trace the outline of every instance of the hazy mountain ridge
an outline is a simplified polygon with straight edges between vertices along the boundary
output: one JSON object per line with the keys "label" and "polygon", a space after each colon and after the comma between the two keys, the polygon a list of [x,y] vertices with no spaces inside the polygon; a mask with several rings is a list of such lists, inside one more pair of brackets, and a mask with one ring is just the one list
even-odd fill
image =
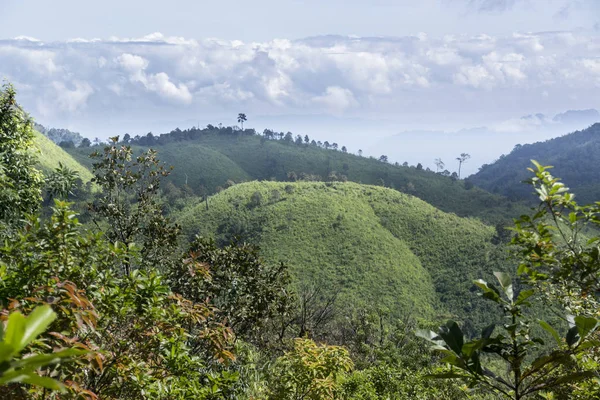
{"label": "hazy mountain ridge", "polygon": [[34,129],[41,133],[57,144],[61,144],[63,142],[72,142],[75,146],[79,146],[84,138],[79,132],[74,132],[68,129],[60,128],[48,128],[38,123],[34,123]]}
{"label": "hazy mountain ridge", "polygon": [[600,198],[600,167],[597,161],[600,157],[600,122],[586,129],[549,140],[515,147],[513,151],[492,164],[486,165],[476,174],[470,178],[475,184],[494,193],[501,194],[513,199],[534,199],[531,195],[531,188],[520,183],[529,177],[527,168],[531,166],[531,160],[533,159],[544,165],[553,165],[552,174],[562,178],[582,202],[593,202]]}

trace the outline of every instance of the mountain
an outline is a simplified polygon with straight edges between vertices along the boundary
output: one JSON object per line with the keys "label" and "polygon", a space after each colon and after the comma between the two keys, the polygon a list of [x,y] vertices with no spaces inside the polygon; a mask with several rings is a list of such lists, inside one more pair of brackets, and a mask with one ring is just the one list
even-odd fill
{"label": "mountain", "polygon": [[63,149],[53,142],[47,137],[36,131],[34,141],[34,145],[38,152],[37,156],[40,168],[45,174],[49,173],[59,166],[59,162],[69,168],[78,172],[79,176],[84,183],[90,181],[93,176],[89,169],[88,169],[77,161]]}
{"label": "mountain", "polygon": [[491,125],[472,128],[446,131],[442,130],[409,130],[375,141],[365,149],[369,154],[384,154],[394,161],[407,162],[414,165],[420,163],[426,167],[435,168],[434,159],[441,158],[446,164],[445,168],[452,172],[458,170],[458,163],[455,159],[462,153],[468,153],[472,157],[462,166],[463,178],[476,173],[481,165],[488,164],[511,151],[518,144],[548,140],[562,135],[566,132],[570,132],[587,127],[600,121],[600,112],[594,109],[587,110],[571,110],[558,114],[553,117],[539,113],[510,119]]}
{"label": "mountain", "polygon": [[528,185],[522,185],[522,181],[530,177],[530,173],[525,169],[531,166],[531,159],[535,160],[544,165],[550,165],[554,167],[552,174],[561,178],[577,196],[581,202],[589,203],[600,200],[600,146],[600,123],[596,123],[588,128],[549,140],[515,147],[513,151],[491,164],[483,166],[477,174],[469,178],[474,184],[494,193],[503,195],[515,200],[533,200],[532,191]]}
{"label": "mountain", "polygon": [[272,262],[284,262],[290,266],[296,287],[301,291],[306,285],[317,285],[328,295],[338,294],[338,303],[344,311],[357,308],[384,309],[398,317],[410,314],[426,319],[449,313],[466,322],[467,328],[479,327],[491,311],[471,290],[474,278],[489,277],[490,271],[505,269],[501,248],[493,243],[496,233],[495,229],[471,218],[462,218],[450,213],[445,213],[417,198],[391,189],[348,182],[255,182],[235,185],[181,212],[177,218],[188,237],[197,234],[214,237],[218,243],[227,243],[236,236],[259,245],[266,260]]}
{"label": "mountain", "polygon": [[[478,217],[492,224],[506,221],[526,210],[519,204],[509,202],[501,196],[493,195],[466,182],[414,167],[404,167],[340,151],[327,150],[315,144],[298,144],[291,140],[274,140],[256,135],[229,131],[225,128],[215,129],[176,131],[153,138],[151,146],[141,139],[135,141],[134,150],[139,151],[150,146],[156,149],[161,160],[175,168],[169,179],[180,188],[186,184],[198,195],[213,193],[231,184],[253,180],[271,180],[284,181],[302,178],[312,180],[347,180],[359,183],[385,186],[413,195],[446,212],[453,212],[460,216]],[[74,158],[84,165],[91,166],[89,155],[93,148],[66,149]]]}
{"label": "mountain", "polygon": [[593,124],[600,121],[600,112],[594,109],[590,109],[586,110],[569,110],[563,113],[556,115],[553,119],[554,122],[565,124],[578,124],[582,126],[589,125]]}
{"label": "mountain", "polygon": [[73,142],[74,146],[79,146],[84,137],[80,133],[71,131],[67,129],[57,128],[48,128],[40,124],[34,123],[34,128],[55,143],[59,144],[62,142]]}

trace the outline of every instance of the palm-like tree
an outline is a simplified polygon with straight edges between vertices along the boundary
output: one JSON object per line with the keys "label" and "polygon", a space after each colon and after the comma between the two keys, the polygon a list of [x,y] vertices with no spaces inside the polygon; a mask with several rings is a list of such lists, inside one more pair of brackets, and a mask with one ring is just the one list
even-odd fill
{"label": "palm-like tree", "polygon": [[243,126],[244,122],[248,120],[247,119],[246,114],[242,113],[239,113],[237,119],[238,123],[241,123],[241,127],[242,131],[244,129]]}
{"label": "palm-like tree", "polygon": [[459,157],[456,158],[457,161],[459,161],[459,168],[458,175],[458,179],[460,179],[461,173],[461,169],[462,163],[466,162],[471,156],[467,153],[461,153]]}
{"label": "palm-like tree", "polygon": [[445,165],[445,163],[440,159],[442,158],[437,158],[436,160],[435,158],[436,172],[438,172],[444,169]]}

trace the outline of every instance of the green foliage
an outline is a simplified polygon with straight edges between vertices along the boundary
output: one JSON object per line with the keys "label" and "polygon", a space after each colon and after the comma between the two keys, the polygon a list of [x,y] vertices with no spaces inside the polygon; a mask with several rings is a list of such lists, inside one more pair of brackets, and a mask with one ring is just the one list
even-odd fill
{"label": "green foliage", "polygon": [[[311,286],[319,288],[323,302],[327,302],[333,294],[337,294],[336,303],[371,309],[384,306],[395,315],[404,315],[409,311],[426,318],[433,317],[433,308],[441,315],[449,312],[468,322],[470,333],[483,327],[493,308],[480,302],[464,279],[474,280],[493,269],[506,269],[502,249],[490,243],[495,235],[495,230],[476,221],[441,212],[419,200],[392,190],[348,183],[293,183],[255,182],[237,185],[209,199],[209,207],[200,204],[183,211],[178,217],[184,231],[190,237],[197,233],[206,236],[214,235],[218,244],[228,244],[235,236],[260,246],[265,259],[270,263],[284,262],[288,264],[297,289]],[[252,208],[246,206],[256,191],[266,199],[274,189],[280,193],[279,201]]]}
{"label": "green foliage", "polygon": [[83,183],[87,183],[91,181],[93,176],[89,169],[77,161],[68,153],[49,139],[38,132],[34,132],[33,143],[34,149],[34,153],[37,158],[37,167],[43,172],[46,177],[54,172],[62,163],[63,167],[76,172]]}
{"label": "green foliage", "polygon": [[475,184],[494,193],[502,194],[510,198],[531,201],[531,186],[520,184],[530,177],[527,171],[531,159],[539,160],[543,165],[551,165],[555,167],[556,174],[568,182],[571,188],[584,203],[590,203],[600,199],[600,184],[597,179],[600,174],[600,165],[596,161],[600,154],[600,124],[597,123],[586,129],[549,140],[532,144],[518,145],[510,154],[503,156],[493,164],[483,166],[478,173],[470,177]]}
{"label": "green foliage", "polygon": [[0,237],[5,234],[5,230],[14,225],[27,214],[32,214],[38,209],[41,198],[42,177],[40,172],[35,167],[35,159],[32,153],[33,141],[34,137],[31,118],[17,105],[15,89],[9,84],[4,84],[0,90]]}
{"label": "green foliage", "polygon": [[353,365],[347,350],[341,347],[317,344],[311,340],[297,338],[294,342],[293,349],[279,358],[269,379],[269,399],[286,400],[299,400],[303,399],[318,400],[324,400],[340,398],[341,383],[343,375],[351,370]]}
{"label": "green foliage", "polygon": [[516,235],[512,243],[519,246],[521,263],[518,272],[527,274],[534,281],[550,280],[556,283],[564,283],[580,289],[584,295],[588,293],[597,294],[600,290],[600,236],[595,236],[585,240],[585,229],[589,226],[596,228],[600,225],[600,202],[582,207],[574,200],[574,196],[564,184],[550,174],[549,168],[534,162],[535,169],[530,169],[535,175],[529,181],[538,195],[540,203],[536,213],[532,217],[525,215],[516,221]]}
{"label": "green foliage", "polygon": [[54,197],[65,199],[70,195],[72,195],[78,179],[79,177],[78,172],[70,169],[59,162],[59,167],[45,178],[45,182],[46,190],[51,198]]}
{"label": "green foliage", "polygon": [[[589,326],[579,326],[580,333],[587,333],[587,327],[593,327],[593,321],[600,319],[599,295],[600,254],[598,230],[600,210],[600,203],[580,205],[574,200],[574,196],[567,187],[550,173],[550,168],[533,161],[534,167],[530,169],[534,176],[528,181],[533,187],[539,198],[539,205],[532,216],[524,215],[517,220],[515,226],[516,234],[512,241],[516,248],[516,253],[520,259],[519,270],[526,277],[529,284],[535,286],[545,297],[549,306],[555,308],[556,304],[571,315],[580,315],[579,325],[589,323]],[[563,391],[578,399],[590,399],[600,396],[600,385],[593,381],[571,385]],[[600,347],[594,346],[578,357],[578,362],[585,371],[597,371],[600,366]],[[572,328],[570,340],[575,340],[576,336]],[[593,334],[596,341],[600,339],[598,332]],[[550,331],[555,340],[558,333]]]}
{"label": "green foliage", "polygon": [[15,383],[24,383],[54,390],[65,391],[64,385],[54,379],[44,376],[40,376],[36,371],[40,368],[67,361],[72,357],[82,355],[83,351],[75,349],[66,349],[46,354],[41,354],[20,358],[19,355],[30,343],[38,338],[56,318],[56,314],[48,305],[36,307],[26,318],[19,312],[10,313],[6,326],[0,325],[0,386]]}
{"label": "green foliage", "polygon": [[90,207],[95,219],[106,222],[106,234],[109,240],[121,242],[126,250],[137,246],[141,251],[141,265],[132,264],[130,259],[126,259],[123,265],[125,273],[129,274],[133,268],[141,266],[167,266],[172,260],[172,248],[176,243],[179,227],[171,224],[169,219],[165,217],[161,206],[157,199],[162,177],[168,176],[169,172],[160,162],[155,151],[150,150],[132,160],[132,149],[128,146],[118,146],[118,137],[111,138],[112,144],[105,147],[102,153],[96,151],[91,156],[98,160],[94,165],[94,177],[92,181],[100,186],[102,191]]}
{"label": "green foliage", "polygon": [[232,244],[219,249],[213,241],[198,237],[190,246],[189,258],[174,268],[170,274],[173,290],[191,300],[201,302],[207,297],[211,299],[211,304],[216,307],[215,314],[219,320],[227,321],[228,325],[238,337],[249,340],[269,333],[263,332],[266,321],[278,314],[287,312],[292,298],[288,288],[289,284],[289,276],[285,265],[267,265],[260,259],[257,247],[246,244]]}
{"label": "green foliage", "polygon": [[[301,296],[305,288],[318,288],[324,305],[335,293],[336,303],[348,305],[337,316],[353,307],[386,307],[396,315],[403,315],[410,310],[425,318],[433,316],[433,309],[438,305],[429,273],[409,248],[407,237],[395,237],[382,223],[376,204],[385,201],[396,210],[394,215],[399,223],[413,206],[416,213],[434,211],[432,207],[421,201],[391,190],[349,183],[301,183],[253,182],[236,185],[209,199],[208,210],[202,202],[182,212],[178,217],[184,231],[190,238],[195,234],[210,236],[216,232],[216,242],[224,246],[236,237],[261,247],[263,256],[269,264],[283,262],[289,266],[296,288]],[[274,189],[281,193],[279,202],[265,203],[258,207],[246,206],[255,192],[261,193],[263,198],[267,198]],[[440,219],[450,218],[456,223],[485,228],[477,222],[440,214]]]}
{"label": "green foliage", "polygon": [[194,303],[171,290],[171,281],[155,269],[136,270],[128,275],[119,274],[124,259],[140,256],[121,245],[107,243],[101,235],[85,232],[67,203],[56,202],[51,220],[44,224],[33,218],[24,231],[1,249],[2,271],[2,284],[0,288],[0,300],[12,309],[28,310],[40,305],[51,303],[57,308],[58,317],[51,327],[56,334],[46,340],[49,347],[75,346],[85,350],[93,350],[89,356],[69,365],[52,368],[52,376],[72,382],[68,388],[72,393],[84,396],[93,394],[105,399],[179,399],[193,393],[198,398],[217,398],[231,379],[218,366],[233,357],[229,349],[229,343],[232,338],[230,330],[214,318],[214,308],[203,299]]}
{"label": "green foliage", "polygon": [[[532,335],[531,322],[523,314],[523,308],[530,306],[529,299],[535,294],[535,289],[524,290],[517,294],[513,290],[513,286],[510,276],[505,273],[495,273],[500,288],[479,279],[475,284],[482,289],[482,296],[500,305],[507,321],[501,326],[504,332],[494,335],[495,325],[491,325],[483,330],[479,338],[467,342],[462,331],[456,322],[450,321],[439,329],[438,333],[422,331],[418,335],[433,343],[433,349],[442,352],[445,357],[441,360],[454,368],[447,372],[432,377],[446,379],[461,379],[468,383],[469,387],[482,387],[504,398],[517,400],[529,397],[540,392],[555,390],[574,382],[590,379],[596,375],[592,371],[579,371],[573,364],[573,358],[600,344],[593,336],[599,322],[595,318],[580,316],[574,317],[574,325],[568,330],[563,344],[556,331],[548,324],[542,321],[541,326],[552,334],[556,341],[556,346],[540,355],[535,354],[544,343],[542,338]],[[484,366],[485,362],[489,364],[493,361],[483,357],[484,353],[502,359],[507,367],[507,374],[495,372],[493,368]]]}
{"label": "green foliage", "polygon": [[[463,183],[433,172],[390,164],[340,151],[327,150],[318,146],[295,145],[291,133],[289,142],[285,140],[265,140],[259,136],[236,133],[227,128],[207,130],[187,130],[161,135],[158,141],[150,145],[158,151],[165,162],[175,167],[169,179],[181,188],[187,183],[197,194],[214,193],[229,179],[238,182],[253,180],[271,180],[286,181],[290,173],[327,179],[332,172],[339,171],[335,176],[354,182],[376,185],[381,180],[389,187],[418,197],[445,212],[453,212],[460,216],[472,216],[493,223],[510,221],[513,216],[525,212],[526,208],[518,203],[512,203],[500,196],[496,196],[477,188],[466,189]],[[89,165],[87,157],[91,149],[69,149],[70,154],[84,165]],[[142,145],[139,139],[134,147],[135,151],[142,151],[137,146]]]}

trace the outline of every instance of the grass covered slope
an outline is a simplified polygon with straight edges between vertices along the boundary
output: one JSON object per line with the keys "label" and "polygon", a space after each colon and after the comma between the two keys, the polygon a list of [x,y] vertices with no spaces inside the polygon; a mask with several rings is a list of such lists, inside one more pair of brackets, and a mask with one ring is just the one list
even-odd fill
{"label": "grass covered slope", "polygon": [[80,178],[84,183],[90,181],[93,177],[92,172],[73,158],[70,154],[66,152],[48,138],[38,132],[35,132],[34,145],[39,152],[36,154],[39,162],[39,166],[43,173],[46,174],[59,166],[59,162],[70,169],[78,172]]}
{"label": "grass covered slope", "polygon": [[553,165],[552,174],[561,178],[577,196],[580,203],[591,203],[600,198],[600,152],[600,122],[584,130],[575,132],[543,142],[518,146],[508,155],[502,157],[494,163],[483,167],[477,174],[471,177],[472,181],[477,185],[487,190],[518,200],[532,200],[538,197],[532,195],[533,190],[529,185],[521,184],[523,180],[529,179],[531,175],[527,168],[532,167],[531,160],[533,159],[544,165]]}
{"label": "grass covered slope", "polygon": [[396,315],[409,314],[429,318],[449,311],[463,319],[470,313],[482,314],[469,291],[471,279],[480,278],[490,266],[487,260],[494,247],[490,242],[495,230],[475,220],[462,218],[442,212],[417,198],[385,188],[349,183],[299,182],[295,183],[251,182],[234,186],[210,198],[207,211],[205,204],[199,204],[183,211],[178,217],[186,233],[213,236],[219,241],[226,242],[236,235],[260,245],[265,258],[272,262],[282,261],[289,264],[297,285],[311,282],[323,285],[329,293],[340,292],[341,304],[367,307],[386,308]]}
{"label": "grass covered slope", "polygon": [[[331,173],[343,174],[352,182],[390,187],[420,198],[442,210],[462,216],[475,216],[491,223],[504,222],[526,211],[520,204],[508,202],[505,198],[450,178],[429,171],[394,165],[340,151],[327,150],[313,145],[297,144],[283,140],[267,140],[255,135],[231,135],[199,131],[198,136],[193,139],[176,141],[168,135],[162,135],[160,140],[151,146],[159,151],[159,159],[175,168],[170,178],[175,184],[180,186],[187,182],[196,193],[213,193],[220,187],[225,187],[227,181],[269,180],[286,181],[289,173],[317,175],[325,181]],[[94,148],[81,149],[69,149],[70,153],[85,166],[90,164],[88,156]]]}

